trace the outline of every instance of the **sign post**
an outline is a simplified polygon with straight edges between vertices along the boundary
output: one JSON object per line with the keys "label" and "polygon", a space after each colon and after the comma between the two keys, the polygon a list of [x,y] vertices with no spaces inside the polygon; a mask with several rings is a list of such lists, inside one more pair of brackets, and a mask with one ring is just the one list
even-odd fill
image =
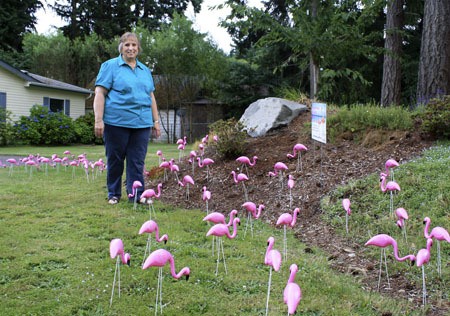
{"label": "sign post", "polygon": [[322,144],[326,144],[326,103],[312,103],[312,120],[311,129],[312,139],[317,141],[321,143],[320,150],[321,148],[321,156],[320,163],[321,161],[320,172],[320,182],[322,186],[322,163],[323,159],[322,150]]}

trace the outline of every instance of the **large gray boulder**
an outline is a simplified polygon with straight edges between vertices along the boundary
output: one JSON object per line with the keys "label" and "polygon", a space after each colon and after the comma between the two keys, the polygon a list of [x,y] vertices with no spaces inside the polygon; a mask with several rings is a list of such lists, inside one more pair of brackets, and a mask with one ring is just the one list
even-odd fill
{"label": "large gray boulder", "polygon": [[243,115],[240,119],[240,121],[246,128],[248,134],[252,137],[257,137],[265,135],[269,131],[276,128],[287,125],[296,117],[301,113],[308,110],[306,105],[301,104],[281,98],[269,97],[270,98],[260,99],[251,104],[245,111]]}

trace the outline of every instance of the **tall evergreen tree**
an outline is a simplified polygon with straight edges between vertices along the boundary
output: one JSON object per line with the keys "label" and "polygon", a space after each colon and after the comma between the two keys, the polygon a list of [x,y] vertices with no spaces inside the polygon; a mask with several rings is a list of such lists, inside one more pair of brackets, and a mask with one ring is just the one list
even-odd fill
{"label": "tall evergreen tree", "polygon": [[36,18],[35,14],[37,10],[43,6],[40,0],[23,0],[19,1],[15,0],[2,0],[0,3],[0,49],[8,51],[14,50],[17,51],[22,51],[22,40],[25,33],[35,30]]}
{"label": "tall evergreen tree", "polygon": [[203,0],[183,0],[179,1],[149,0],[70,0],[66,1],[60,0],[56,0],[52,7],[56,14],[68,22],[68,25],[62,27],[64,35],[73,40],[78,37],[83,37],[95,33],[105,39],[111,39],[128,31],[139,24],[151,30],[156,30],[160,29],[161,24],[168,23],[173,17],[175,13],[182,13],[186,10],[189,3],[193,4],[194,12],[198,13],[201,8],[201,4]]}
{"label": "tall evergreen tree", "polygon": [[445,94],[450,94],[450,24],[447,19],[450,15],[450,1],[446,0],[425,0],[424,11],[424,17],[419,68],[417,90],[418,103],[427,103],[430,98]]}

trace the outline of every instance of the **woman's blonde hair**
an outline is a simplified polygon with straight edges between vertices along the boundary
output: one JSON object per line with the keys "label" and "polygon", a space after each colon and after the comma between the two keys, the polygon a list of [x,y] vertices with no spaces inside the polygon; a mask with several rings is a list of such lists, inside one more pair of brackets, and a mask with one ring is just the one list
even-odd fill
{"label": "woman's blonde hair", "polygon": [[137,41],[138,45],[138,53],[140,53],[142,48],[141,49],[141,44],[139,39],[137,35],[134,33],[130,32],[126,32],[120,37],[118,49],[119,53],[121,53],[123,45],[129,38],[133,38]]}

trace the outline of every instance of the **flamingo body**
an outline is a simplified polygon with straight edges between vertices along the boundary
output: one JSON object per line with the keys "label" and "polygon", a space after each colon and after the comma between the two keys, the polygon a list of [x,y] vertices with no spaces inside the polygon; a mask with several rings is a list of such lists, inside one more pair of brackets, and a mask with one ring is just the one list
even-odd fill
{"label": "flamingo body", "polygon": [[124,247],[123,243],[121,239],[112,239],[110,243],[110,255],[112,259],[117,258],[115,257],[120,256],[120,258],[123,264],[131,265],[130,264],[130,256],[129,254],[124,252]]}
{"label": "flamingo body", "polygon": [[167,243],[168,237],[168,236],[169,235],[165,234],[160,237],[159,234],[159,228],[156,222],[152,220],[149,220],[142,224],[141,229],[140,227],[139,233],[140,235],[144,233],[148,233],[150,234],[155,233],[155,238],[157,242],[161,242],[164,241],[164,243]]}
{"label": "flamingo body", "polygon": [[350,208],[351,204],[350,200],[346,198],[347,199],[343,199],[342,204],[344,209],[349,216],[351,214],[351,210]]}
{"label": "flamingo body", "polygon": [[268,242],[267,240],[268,245],[266,251],[264,264],[267,265],[272,266],[275,271],[279,271],[279,270],[281,266],[281,255],[279,251],[275,249],[273,249],[274,241],[275,243],[274,237],[269,237]]}
{"label": "flamingo body", "polygon": [[251,213],[254,218],[257,219],[260,217],[262,210],[266,207],[262,204],[261,204],[257,207],[255,203],[249,201],[247,202],[246,202],[242,205],[247,211]]}
{"label": "flamingo body", "polygon": [[288,280],[287,284],[284,290],[283,295],[285,304],[287,304],[288,308],[288,314],[291,315],[295,314],[296,312],[297,307],[302,297],[302,295],[300,287],[296,282],[295,284],[295,277],[298,270],[298,268],[296,264],[292,264],[290,267],[290,276]]}
{"label": "flamingo body", "polygon": [[190,268],[186,267],[182,269],[176,274],[174,259],[171,253],[164,249],[159,249],[154,251],[153,251],[145,261],[144,265],[143,265],[142,269],[146,269],[150,267],[163,267],[167,264],[171,265],[170,266],[170,271],[173,278],[178,279],[185,274],[187,281],[189,278],[190,272]]}
{"label": "flamingo body", "polygon": [[413,263],[416,259],[414,255],[408,255],[403,257],[399,257],[398,252],[398,246],[396,240],[390,236],[386,234],[380,234],[375,236],[374,236],[366,242],[365,246],[374,246],[378,247],[383,248],[390,246],[392,246],[394,250],[394,256],[397,261],[402,261],[409,260]]}
{"label": "flamingo body", "polygon": [[206,236],[210,236],[211,235],[219,237],[227,236],[229,239],[233,239],[236,237],[237,233],[237,224],[240,224],[240,219],[238,218],[234,218],[233,221],[233,232],[231,235],[229,230],[229,226],[225,224],[217,224],[211,227],[207,233]]}
{"label": "flamingo body", "polygon": [[299,213],[299,208],[295,208],[292,215],[288,213],[284,213],[280,215],[276,223],[276,225],[284,225],[292,227],[295,225],[298,213]]}
{"label": "flamingo body", "polygon": [[221,213],[217,212],[213,212],[209,214],[203,218],[203,221],[208,221],[215,224],[225,224],[228,226],[231,226],[233,222],[234,216],[235,216],[239,213],[238,212],[237,210],[232,210],[230,213],[229,218],[229,222],[227,225],[225,220],[225,216]]}

